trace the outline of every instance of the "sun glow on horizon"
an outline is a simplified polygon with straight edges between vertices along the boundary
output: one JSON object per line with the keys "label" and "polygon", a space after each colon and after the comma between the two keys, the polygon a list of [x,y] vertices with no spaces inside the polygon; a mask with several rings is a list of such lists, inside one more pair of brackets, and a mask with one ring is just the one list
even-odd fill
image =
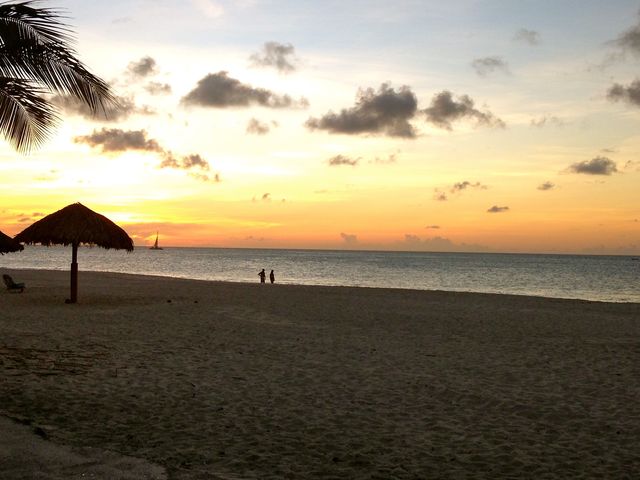
{"label": "sun glow on horizon", "polygon": [[[59,1],[76,18],[81,59],[110,83],[126,108],[112,121],[85,118],[79,111],[65,110],[57,132],[41,149],[23,157],[0,143],[0,231],[13,235],[46,214],[78,201],[118,223],[142,246],[152,243],[157,233],[166,246],[190,246],[452,251],[481,251],[640,254],[640,134],[640,104],[633,103],[634,51],[620,40],[622,33],[640,25],[632,1],[609,6],[585,5],[581,22],[571,20],[571,2],[559,1],[550,13],[486,1],[501,17],[491,18],[467,2],[426,2],[418,12],[413,2],[400,1],[391,19],[379,16],[388,6],[376,0],[370,3],[367,15],[347,2],[336,10],[276,1],[280,15],[258,2],[222,2],[214,12],[207,2],[179,10],[180,24],[159,15],[168,5],[146,15],[138,3],[120,4],[118,16],[104,5],[74,0]],[[537,34],[529,39],[516,37],[523,27]],[[336,25],[336,34],[327,37],[325,25]],[[289,10],[295,13],[296,23],[290,23]]]}

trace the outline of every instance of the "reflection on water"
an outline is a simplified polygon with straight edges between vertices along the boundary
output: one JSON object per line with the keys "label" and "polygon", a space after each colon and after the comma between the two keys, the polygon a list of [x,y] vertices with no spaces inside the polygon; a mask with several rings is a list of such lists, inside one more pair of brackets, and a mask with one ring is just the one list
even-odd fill
{"label": "reflection on water", "polygon": [[[262,268],[275,270],[276,283],[381,287],[520,294],[553,297],[623,302],[640,302],[640,263],[627,256],[534,255],[524,254],[444,253],[323,251],[315,250],[276,250],[197,248],[166,248],[162,250],[150,250],[141,246],[131,253],[86,247],[79,249],[79,270],[122,272],[210,280],[258,282],[257,274]],[[57,247],[26,246],[24,252],[0,256],[0,267],[66,270],[70,266],[71,248]]]}

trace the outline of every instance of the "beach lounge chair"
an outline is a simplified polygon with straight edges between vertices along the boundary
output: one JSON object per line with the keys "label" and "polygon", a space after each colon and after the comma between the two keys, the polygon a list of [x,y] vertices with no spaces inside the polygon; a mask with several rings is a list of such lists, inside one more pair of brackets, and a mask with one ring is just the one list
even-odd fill
{"label": "beach lounge chair", "polygon": [[15,283],[12,278],[12,277],[6,274],[3,274],[3,279],[8,291],[13,292],[18,292],[22,293],[26,287],[24,283]]}

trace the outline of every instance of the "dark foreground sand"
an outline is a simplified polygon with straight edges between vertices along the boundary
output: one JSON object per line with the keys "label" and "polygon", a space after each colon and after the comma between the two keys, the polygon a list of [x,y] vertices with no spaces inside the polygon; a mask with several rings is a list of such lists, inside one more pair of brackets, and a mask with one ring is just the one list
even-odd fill
{"label": "dark foreground sand", "polygon": [[497,295],[372,289],[217,283],[102,273],[80,273],[79,305],[66,305],[68,272],[7,271],[29,287],[23,295],[0,292],[0,414],[0,478],[119,478],[222,479],[313,478],[376,479],[447,478],[637,478],[640,471],[640,304],[615,304]]}

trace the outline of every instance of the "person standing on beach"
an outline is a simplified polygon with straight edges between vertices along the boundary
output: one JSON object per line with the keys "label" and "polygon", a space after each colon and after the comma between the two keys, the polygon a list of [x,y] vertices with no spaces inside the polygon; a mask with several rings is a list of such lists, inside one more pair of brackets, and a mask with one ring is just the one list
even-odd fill
{"label": "person standing on beach", "polygon": [[264,269],[262,269],[258,274],[258,275],[260,278],[260,283],[265,283],[266,273]]}
{"label": "person standing on beach", "polygon": [[275,277],[274,270],[271,270],[269,277],[270,278],[270,282],[271,284],[275,283]]}

